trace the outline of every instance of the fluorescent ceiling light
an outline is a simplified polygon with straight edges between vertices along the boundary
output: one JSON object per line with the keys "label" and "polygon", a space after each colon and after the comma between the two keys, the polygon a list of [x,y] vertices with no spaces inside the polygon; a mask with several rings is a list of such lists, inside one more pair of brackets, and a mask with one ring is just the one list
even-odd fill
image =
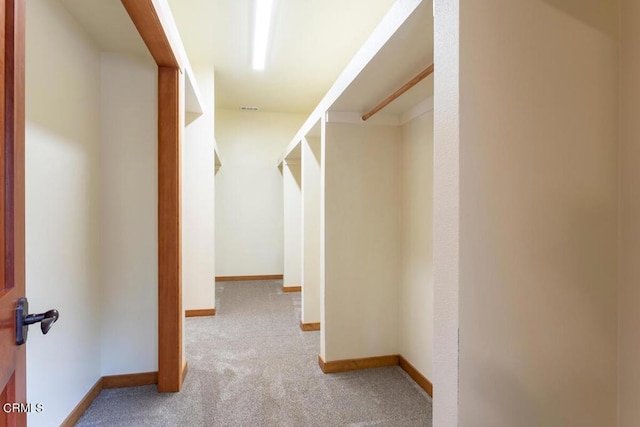
{"label": "fluorescent ceiling light", "polygon": [[253,70],[264,70],[265,66],[268,42],[273,5],[273,0],[255,0],[255,17],[254,30],[253,53]]}

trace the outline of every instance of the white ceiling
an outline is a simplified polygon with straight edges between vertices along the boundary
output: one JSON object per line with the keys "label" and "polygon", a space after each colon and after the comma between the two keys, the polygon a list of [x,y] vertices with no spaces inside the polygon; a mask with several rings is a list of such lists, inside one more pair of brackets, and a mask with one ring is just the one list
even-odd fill
{"label": "white ceiling", "polygon": [[151,55],[122,4],[119,0],[59,0],[62,5],[69,11],[94,40],[104,51],[124,53],[151,59]]}
{"label": "white ceiling", "polygon": [[[168,0],[192,66],[214,66],[216,71],[216,107],[236,109],[242,106],[257,106],[263,111],[310,113],[396,0],[274,0],[275,10],[266,69],[260,73],[251,69],[251,48],[254,0]],[[390,93],[423,68],[423,62],[431,61],[433,48],[433,21],[425,12],[430,7],[421,7],[422,15],[406,34],[393,37],[396,41],[402,38],[412,38],[416,43],[404,43],[401,50],[388,49],[392,54],[371,63],[358,80],[367,82],[376,79],[387,82],[378,93],[373,93],[365,86],[349,88],[347,96],[341,97],[339,109],[345,111],[364,111],[385,92]],[[151,59],[148,51],[127,13],[119,0],[59,0],[79,22],[103,50],[125,53]],[[423,98],[432,91],[432,76],[385,109],[390,113],[407,110],[413,99]],[[394,72],[395,66],[404,57],[416,57],[416,62],[404,68],[404,73]],[[428,20],[428,28],[419,28],[425,21]]]}
{"label": "white ceiling", "polygon": [[251,67],[251,49],[253,14],[253,0],[168,0],[192,65],[214,65],[216,72],[216,107],[236,109],[242,106],[257,106],[263,111],[310,113],[391,6],[396,0],[275,0],[275,13],[266,69],[262,72],[253,71]]}

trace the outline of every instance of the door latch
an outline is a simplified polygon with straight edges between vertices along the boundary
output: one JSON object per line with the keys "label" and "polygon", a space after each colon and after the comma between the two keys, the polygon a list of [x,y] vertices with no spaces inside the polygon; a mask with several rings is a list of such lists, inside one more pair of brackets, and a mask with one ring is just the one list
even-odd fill
{"label": "door latch", "polygon": [[55,308],[44,313],[36,314],[28,314],[28,300],[23,297],[18,300],[16,311],[16,344],[21,345],[25,343],[27,338],[28,330],[29,325],[40,322],[41,330],[43,334],[47,334],[53,325],[59,318],[59,312]]}

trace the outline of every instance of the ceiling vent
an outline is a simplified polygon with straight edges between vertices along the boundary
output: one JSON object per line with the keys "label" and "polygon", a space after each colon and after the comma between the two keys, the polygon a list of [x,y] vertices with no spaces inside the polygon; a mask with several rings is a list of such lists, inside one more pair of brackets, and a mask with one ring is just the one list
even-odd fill
{"label": "ceiling vent", "polygon": [[242,106],[239,108],[243,111],[254,112],[259,110],[259,108],[254,106]]}

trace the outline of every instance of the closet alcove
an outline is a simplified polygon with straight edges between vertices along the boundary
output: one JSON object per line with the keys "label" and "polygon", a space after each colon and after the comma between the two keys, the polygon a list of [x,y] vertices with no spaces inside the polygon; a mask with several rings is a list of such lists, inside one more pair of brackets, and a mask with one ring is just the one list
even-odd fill
{"label": "closet alcove", "polygon": [[[399,364],[431,395],[433,331],[432,211],[433,207],[433,73],[425,72],[433,63],[433,28],[432,1],[400,1],[395,4],[317,107],[286,149],[280,160],[285,188],[285,236],[296,236],[285,240],[285,287],[299,280],[303,295],[301,327],[305,330],[320,329],[320,366],[325,373]],[[407,90],[365,120],[364,116],[403,86]],[[292,185],[294,174],[300,175],[299,186]]]}

